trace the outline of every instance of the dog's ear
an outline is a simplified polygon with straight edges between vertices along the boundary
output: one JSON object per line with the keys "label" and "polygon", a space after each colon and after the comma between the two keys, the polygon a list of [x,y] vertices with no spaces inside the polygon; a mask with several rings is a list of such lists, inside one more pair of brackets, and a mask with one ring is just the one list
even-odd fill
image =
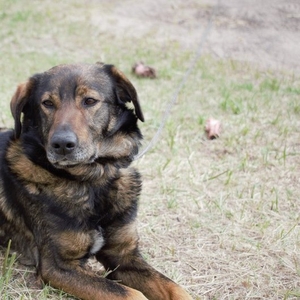
{"label": "dog's ear", "polygon": [[139,102],[137,93],[134,87],[131,82],[127,79],[125,75],[114,66],[110,66],[111,68],[111,73],[113,78],[114,78],[116,85],[116,92],[118,97],[121,101],[125,103],[128,102],[132,102],[134,106],[136,117],[143,122],[144,122],[144,118],[142,110],[140,105]]}
{"label": "dog's ear", "polygon": [[33,82],[30,78],[28,81],[19,85],[16,90],[11,100],[10,106],[12,115],[13,115],[14,120],[15,124],[15,137],[17,140],[20,136],[22,130],[21,119],[21,114],[23,110],[29,99],[30,94],[33,84]]}

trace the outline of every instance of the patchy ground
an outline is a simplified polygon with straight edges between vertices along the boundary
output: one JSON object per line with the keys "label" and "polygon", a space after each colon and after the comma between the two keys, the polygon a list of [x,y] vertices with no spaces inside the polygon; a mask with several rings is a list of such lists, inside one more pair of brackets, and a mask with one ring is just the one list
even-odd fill
{"label": "patchy ground", "polygon": [[186,48],[196,48],[198,43],[212,13],[214,14],[213,21],[213,26],[204,47],[204,52],[212,54],[219,58],[231,58],[242,61],[248,61],[260,67],[276,69],[284,69],[300,73],[300,45],[299,41],[300,21],[300,4],[298,0],[245,0],[241,1],[237,0],[182,0],[166,1],[162,0],[126,1],[110,1],[109,15],[99,17],[99,12],[95,11],[92,21],[111,33],[135,37],[152,36],[159,44],[171,40],[179,41]]}

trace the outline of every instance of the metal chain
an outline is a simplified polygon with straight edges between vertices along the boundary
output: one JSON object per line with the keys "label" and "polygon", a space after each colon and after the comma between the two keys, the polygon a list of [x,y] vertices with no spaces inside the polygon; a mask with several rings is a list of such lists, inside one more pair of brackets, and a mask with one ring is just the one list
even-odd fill
{"label": "metal chain", "polygon": [[170,115],[172,108],[175,104],[181,91],[186,83],[191,73],[195,67],[197,62],[200,58],[202,54],[202,50],[210,32],[212,27],[213,19],[220,5],[220,0],[218,0],[217,4],[215,5],[204,31],[203,32],[198,46],[195,52],[195,54],[177,89],[168,104],[163,115],[162,120],[158,129],[156,133],[152,139],[146,147],[139,153],[135,156],[134,160],[138,159],[145,155],[157,142],[164,127],[167,120]]}

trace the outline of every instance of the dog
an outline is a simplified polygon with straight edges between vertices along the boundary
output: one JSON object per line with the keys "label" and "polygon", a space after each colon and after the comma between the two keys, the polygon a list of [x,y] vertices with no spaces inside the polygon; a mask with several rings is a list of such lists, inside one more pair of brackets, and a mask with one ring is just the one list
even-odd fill
{"label": "dog", "polygon": [[[139,250],[136,220],[139,195],[141,191],[141,177],[137,170],[130,166],[140,146],[142,135],[138,127],[138,121],[145,121],[135,88],[125,75],[114,66],[102,63],[82,64],[59,65],[45,72],[34,75],[24,83],[19,85],[11,101],[11,110],[14,120],[14,129],[0,131],[0,244],[5,247],[11,239],[11,248],[17,252],[21,263],[36,266],[38,278],[54,287],[84,300],[140,300],[144,299],[157,300],[188,300],[192,299],[185,290],[150,266],[142,257]],[[92,256],[108,270],[112,270],[105,279],[89,269],[86,262]],[[130,101],[133,107],[127,107]]]}

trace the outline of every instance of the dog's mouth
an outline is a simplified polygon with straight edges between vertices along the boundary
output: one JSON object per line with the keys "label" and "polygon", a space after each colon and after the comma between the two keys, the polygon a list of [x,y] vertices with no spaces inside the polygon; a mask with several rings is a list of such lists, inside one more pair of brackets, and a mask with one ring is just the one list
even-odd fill
{"label": "dog's mouth", "polygon": [[79,165],[82,163],[75,161],[70,161],[66,159],[63,159],[63,160],[52,163],[55,167],[60,168],[71,168]]}
{"label": "dog's mouth", "polygon": [[58,160],[58,159],[54,161],[48,158],[52,165],[57,168],[62,169],[74,168],[75,167],[85,165],[89,165],[95,162],[97,157],[95,156],[93,156],[88,159],[82,160],[73,160],[66,157],[64,157]]}

